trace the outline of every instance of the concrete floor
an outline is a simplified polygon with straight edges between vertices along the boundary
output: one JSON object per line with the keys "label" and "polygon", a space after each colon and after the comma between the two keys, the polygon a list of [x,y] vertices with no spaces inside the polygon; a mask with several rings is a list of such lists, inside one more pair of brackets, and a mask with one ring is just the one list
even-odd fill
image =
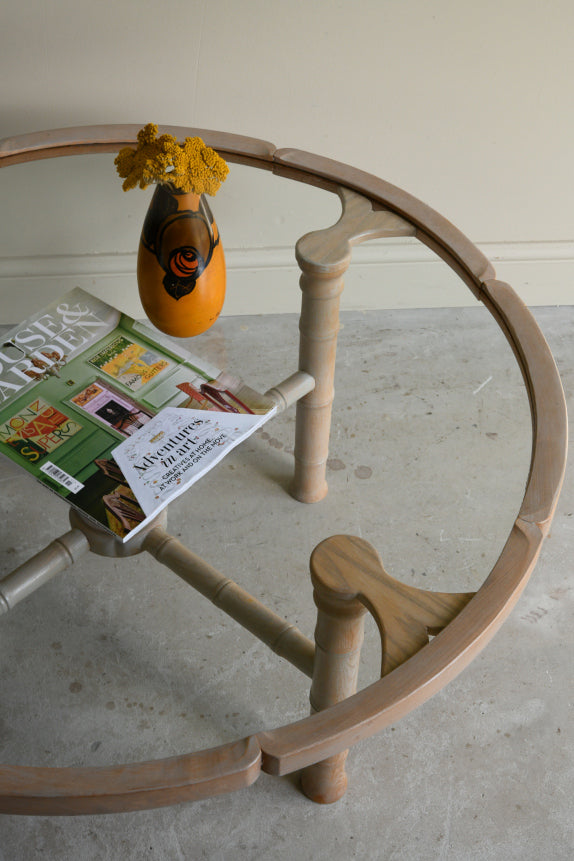
{"label": "concrete floor", "polygon": [[[88,861],[211,859],[387,859],[391,861],[512,861],[565,861],[574,857],[574,723],[572,669],[574,591],[570,581],[574,501],[573,475],[569,470],[551,534],[523,598],[494,640],[463,674],[420,709],[352,750],[348,762],[350,790],[338,804],[317,807],[298,792],[296,779],[262,776],[251,788],[203,802],[135,814],[69,818],[0,817],[0,861]],[[494,564],[519,507],[528,469],[530,434],[529,412],[519,371],[501,333],[484,309],[345,313],[340,341],[327,499],[313,507],[298,504],[285,492],[291,471],[294,411],[281,416],[244,444],[170,508],[169,531],[311,636],[315,618],[307,569],[309,552],[323,537],[342,532],[361,535],[377,546],[390,573],[411,585],[455,591],[477,588]],[[84,559],[1,618],[0,761],[25,765],[100,765],[166,756],[206,748],[307,714],[308,681],[149,557],[109,562],[95,556]],[[296,368],[297,320],[290,316],[224,319],[192,346],[221,366],[236,368],[263,390]],[[67,506],[2,462],[1,577],[67,529]],[[574,394],[574,308],[538,309],[536,315],[556,357],[571,405]],[[380,650],[372,621],[368,626],[361,671],[361,686],[376,678]]]}

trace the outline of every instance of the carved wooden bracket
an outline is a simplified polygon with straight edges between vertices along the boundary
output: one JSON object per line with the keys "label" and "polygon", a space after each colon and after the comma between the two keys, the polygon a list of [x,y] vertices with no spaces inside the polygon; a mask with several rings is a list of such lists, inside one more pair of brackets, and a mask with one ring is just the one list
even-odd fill
{"label": "carved wooden bracket", "polygon": [[429,642],[429,635],[436,635],[463,609],[475,593],[447,593],[428,591],[405,585],[387,574],[375,548],[362,538],[340,535],[328,538],[317,546],[311,557],[311,576],[316,592],[325,597],[336,597],[339,602],[358,600],[366,606],[376,621],[382,640],[382,659],[381,676],[387,674],[411,657]]}

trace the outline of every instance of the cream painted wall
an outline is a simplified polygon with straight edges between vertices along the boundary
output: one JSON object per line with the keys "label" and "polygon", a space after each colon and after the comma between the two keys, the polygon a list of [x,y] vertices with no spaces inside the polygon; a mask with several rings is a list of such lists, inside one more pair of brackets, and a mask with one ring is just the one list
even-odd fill
{"label": "cream painted wall", "polygon": [[[574,276],[574,178],[570,162],[573,141],[574,7],[570,0],[433,0],[308,0],[304,3],[273,0],[165,0],[156,3],[145,0],[3,0],[0,10],[0,138],[48,128],[97,123],[153,121],[233,131],[316,152],[358,166],[410,191],[450,219],[494,260],[499,276],[510,281],[529,304],[572,303]],[[47,301],[66,287],[81,284],[133,313],[141,313],[134,292],[135,247],[147,199],[145,192],[122,193],[108,156],[77,159],[74,167],[52,161],[0,171],[0,278],[1,322],[12,322],[29,309],[30,300]],[[335,200],[322,193],[237,169],[213,204],[229,258],[229,295],[225,313],[296,310],[298,301],[292,244],[301,232],[330,223],[339,211]],[[410,241],[362,248],[345,292],[346,308],[456,305],[470,298],[444,268]]]}

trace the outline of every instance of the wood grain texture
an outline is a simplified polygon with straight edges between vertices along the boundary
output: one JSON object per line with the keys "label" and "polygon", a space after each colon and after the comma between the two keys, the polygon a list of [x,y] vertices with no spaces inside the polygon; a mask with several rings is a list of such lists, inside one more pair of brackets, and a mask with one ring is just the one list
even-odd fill
{"label": "wood grain texture", "polygon": [[[64,128],[27,134],[0,140],[0,166],[40,159],[97,152],[115,152],[125,146],[135,146],[138,132],[141,126],[132,124],[113,124]],[[188,136],[199,136],[210,146],[223,155],[235,156],[237,160],[271,162],[276,148],[269,142],[249,137],[191,127],[166,125],[158,125],[159,132],[173,135],[181,140]]]}
{"label": "wood grain texture", "polygon": [[464,669],[490,640],[510,613],[523,590],[542,546],[543,534],[537,525],[518,520],[493,570],[481,588],[452,622],[426,646],[388,675],[347,699],[318,714],[269,732],[258,733],[257,737],[263,753],[262,770],[277,775],[289,773],[344,750],[394,723],[430,698]]}
{"label": "wood grain texture", "polygon": [[453,621],[427,646],[378,682],[325,712],[301,722],[258,736],[262,748],[264,770],[279,774],[304,766],[318,756],[330,756],[395,721],[423,702],[458,674],[479,652],[493,636],[516,603],[526,584],[537,559],[556,507],[564,476],[567,451],[567,417],[563,390],[553,358],[542,334],[528,310],[508,286],[492,279],[480,285],[481,297],[505,333],[521,367],[530,401],[533,426],[531,464],[525,492],[519,514],[499,559],[483,585]]}
{"label": "wood grain texture", "polygon": [[403,219],[388,210],[373,210],[371,200],[342,186],[337,189],[342,205],[342,214],[335,224],[324,229],[313,231],[300,238],[296,245],[296,257],[302,271],[331,276],[344,273],[350,263],[352,246],[359,244],[372,239],[415,235],[415,228]]}
{"label": "wood grain texture", "polygon": [[544,533],[548,531],[558,500],[565,470],[568,441],[568,422],[563,389],[553,356],[532,314],[508,284],[492,279],[483,285],[481,298],[498,322],[510,343],[523,374],[531,408],[533,431],[532,454],[527,486],[519,514],[521,519],[538,524]]}
{"label": "wood grain texture", "polygon": [[[494,270],[485,257],[457,228],[429,207],[395,186],[353,167],[294,149],[278,150],[270,143],[223,133],[163,126],[162,130],[177,129],[177,136],[199,134],[231,162],[243,163],[331,191],[342,186],[368,198],[375,208],[386,208],[414,227],[417,237],[442,257],[489,309],[505,333],[521,367],[530,400],[533,428],[532,459],[521,510],[496,565],[478,592],[455,617],[430,643],[371,686],[309,718],[256,736],[257,741],[242,741],[211,751],[149,763],[100,769],[41,769],[0,766],[0,811],[27,813],[72,813],[138,809],[189,800],[247,785],[258,776],[262,751],[262,767],[270,773],[285,774],[335,755],[407,714],[447,684],[479,653],[514,607],[532,571],[555,509],[564,474],[567,444],[566,410],[560,380],[548,347],[531,315],[509,287],[495,280]],[[135,141],[137,126],[94,126],[14,137],[0,142],[0,166],[62,155],[115,151]]]}
{"label": "wood grain texture", "polygon": [[[363,643],[365,608],[353,595],[341,594],[330,589],[315,587],[314,598],[318,610],[315,634],[315,658],[310,700],[312,713],[319,712],[347,698],[356,691],[359,669],[361,647]],[[345,766],[348,750],[307,767],[301,774],[301,786],[305,794],[316,803],[329,804],[338,800],[346,793],[347,781]],[[317,578],[313,577],[313,582],[318,583]]]}
{"label": "wood grain texture", "polygon": [[78,529],[73,529],[52,542],[45,548],[0,580],[0,615],[7,612],[55,576],[74,564],[81,556],[89,550],[89,544],[83,532]]}
{"label": "wood grain texture", "polygon": [[414,226],[421,241],[431,245],[436,252],[463,277],[468,286],[475,292],[483,281],[494,277],[494,269],[484,255],[450,222],[427,205],[401,189],[379,178],[351,166],[310,153],[294,149],[278,149],[274,154],[274,162],[283,168],[283,175],[287,175],[287,169],[291,168],[301,173],[338,183],[380,203]]}
{"label": "wood grain texture", "polygon": [[[404,585],[387,574],[374,547],[361,538],[340,535],[328,538],[316,547],[311,557],[311,574],[318,613],[316,640],[315,667],[310,699],[314,712],[319,712],[351,696],[356,689],[363,632],[363,614],[368,607],[378,626],[382,644],[382,662],[381,675],[385,675],[406,661],[429,643],[429,634],[436,634],[443,630],[469,601],[474,593],[456,594],[429,592]],[[331,803],[340,799],[347,789],[346,765],[347,750],[302,769],[301,785],[305,794],[315,802]]]}
{"label": "wood grain texture", "polygon": [[312,376],[315,380],[314,389],[297,403],[295,446],[295,469],[291,492],[297,500],[307,503],[315,503],[327,494],[326,467],[328,455],[332,404],[334,396],[334,382],[340,299],[344,284],[344,276],[351,260],[351,249],[353,245],[375,238],[410,235],[414,232],[413,227],[396,215],[385,210],[374,211],[370,200],[341,186],[338,191],[342,204],[342,212],[338,221],[328,228],[308,233],[296,243],[296,257],[302,272],[300,280],[302,299],[300,319],[299,370]]}
{"label": "wood grain texture", "polygon": [[303,635],[298,628],[271,610],[237,584],[188,549],[183,544],[160,527],[155,527],[146,536],[142,547],[161,563],[198,591],[215,605],[260,639],[274,652],[291,663],[308,676],[313,676],[314,643]]}
{"label": "wood grain texture", "polygon": [[191,754],[141,763],[99,768],[41,768],[0,765],[0,813],[32,815],[62,815],[111,813],[140,810],[193,801],[228,792],[251,785],[259,776],[261,756],[259,746],[254,738],[247,738],[220,747]]}
{"label": "wood grain texture", "polygon": [[312,580],[317,593],[344,601],[358,600],[367,607],[375,619],[381,636],[382,648],[381,677],[390,672],[410,658],[429,642],[429,634],[436,635],[449,624],[471,599],[475,593],[447,593],[428,591],[408,586],[388,575],[375,548],[363,539],[346,535],[339,535],[328,538],[316,547],[311,557]]}

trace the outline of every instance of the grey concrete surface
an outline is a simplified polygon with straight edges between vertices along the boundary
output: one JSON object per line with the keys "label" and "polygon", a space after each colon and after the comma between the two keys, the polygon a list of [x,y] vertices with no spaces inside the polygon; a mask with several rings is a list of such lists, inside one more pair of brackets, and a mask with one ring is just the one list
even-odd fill
{"label": "grey concrete surface", "polygon": [[[467,670],[416,712],[353,749],[348,759],[349,791],[339,803],[325,807],[312,804],[298,790],[296,776],[280,779],[264,775],[249,789],[199,803],[133,814],[57,818],[0,816],[0,861],[89,861],[213,859],[384,859],[388,861],[536,861],[574,858],[574,726],[572,672],[574,595],[571,570],[574,523],[574,485],[570,469],[550,537],[520,603],[495,638]],[[343,532],[360,535],[377,546],[389,572],[409,584],[452,591],[477,588],[494,564],[516,514],[527,477],[530,439],[529,411],[519,371],[501,333],[483,308],[345,313],[340,339],[327,499],[312,507],[299,504],[286,493],[292,466],[294,411],[282,415],[245,443],[170,508],[168,529],[194,550],[310,635],[315,623],[307,560],[313,547],[327,535]],[[309,682],[148,556],[113,561],[89,555],[0,619],[0,761],[25,765],[98,765],[155,758],[205,748],[306,715]],[[258,387],[265,389],[296,369],[297,319],[289,316],[223,319],[192,345],[221,366],[238,369]],[[66,506],[3,461],[1,466],[0,577],[68,529]],[[570,404],[574,395],[574,308],[548,308],[535,311],[558,362]],[[376,678],[380,647],[371,621],[363,652],[361,686]]]}

